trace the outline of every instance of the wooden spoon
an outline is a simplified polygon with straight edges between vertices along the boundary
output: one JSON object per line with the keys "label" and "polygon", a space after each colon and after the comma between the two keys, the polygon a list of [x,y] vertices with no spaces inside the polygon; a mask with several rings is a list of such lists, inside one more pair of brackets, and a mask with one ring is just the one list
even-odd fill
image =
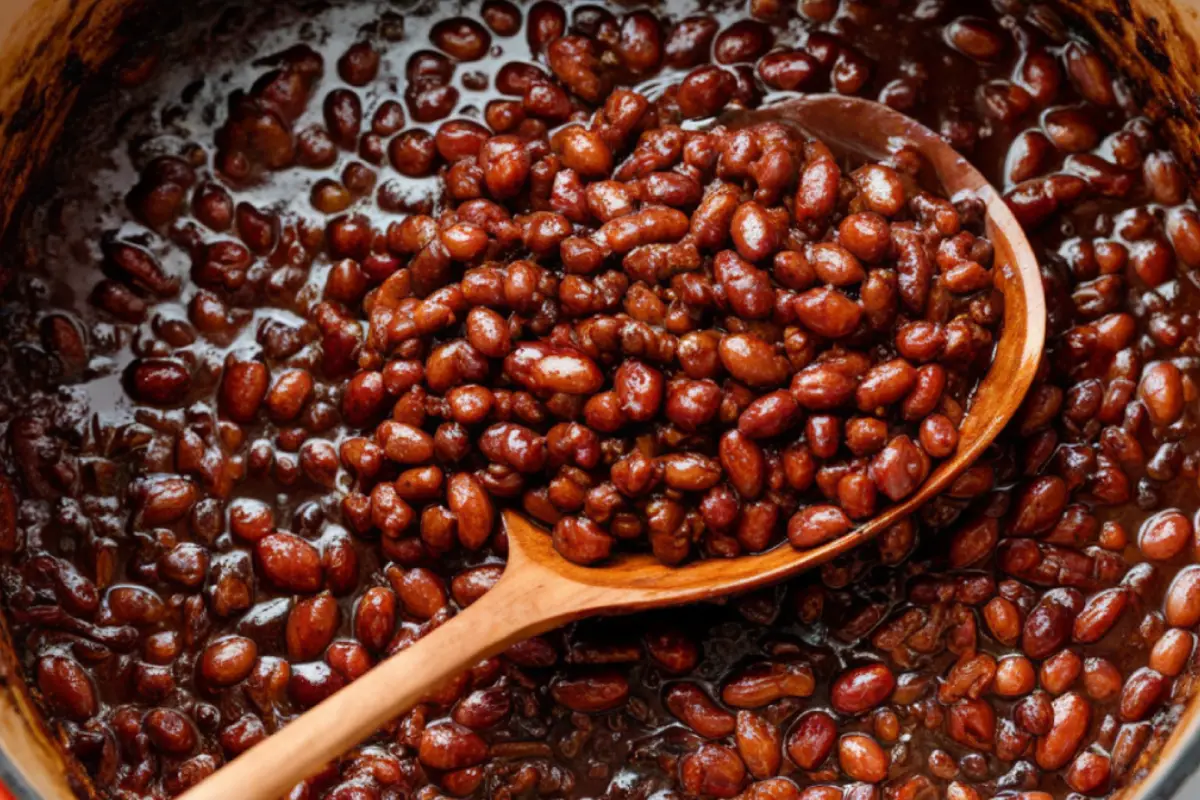
{"label": "wooden spoon", "polygon": [[720,121],[732,127],[772,120],[785,121],[830,144],[878,160],[903,143],[916,147],[926,158],[949,197],[972,191],[986,203],[986,229],[994,247],[995,276],[1005,299],[1004,326],[992,367],[979,386],[962,425],[957,453],[937,467],[916,493],[845,535],[813,550],[797,551],[785,543],[768,552],[725,560],[701,560],[679,567],[665,566],[648,555],[621,555],[601,567],[583,567],[567,561],[556,553],[548,534],[510,510],[502,515],[508,542],[508,561],[501,580],[481,599],[404,650],[387,659],[184,794],[184,800],[273,800],[430,694],[438,685],[516,642],[587,615],[628,612],[713,598],[775,582],[832,558],[864,542],[912,512],[945,488],[985,450],[1017,410],[1036,372],[1045,337],[1045,305],[1038,265],[1022,230],[1004,202],[984,178],[937,135],[903,115],[875,102],[833,95],[791,98],[769,108],[733,113]]}

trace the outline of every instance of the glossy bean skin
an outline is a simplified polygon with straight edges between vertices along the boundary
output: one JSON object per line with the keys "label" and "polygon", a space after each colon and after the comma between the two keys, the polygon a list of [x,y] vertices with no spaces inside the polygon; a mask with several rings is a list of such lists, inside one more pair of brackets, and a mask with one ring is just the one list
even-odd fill
{"label": "glossy bean skin", "polygon": [[[986,167],[1025,226],[1046,274],[1052,324],[1042,370],[1019,418],[944,495],[854,550],[778,587],[667,614],[588,622],[519,643],[439,686],[413,711],[291,792],[298,799],[670,795],[816,800],[1107,796],[1154,759],[1192,677],[1200,593],[1194,561],[1195,310],[1186,277],[1200,262],[1200,224],[1188,196],[1188,163],[1136,109],[1117,69],[1045,4],[946,4],[936,10],[823,0],[687,10],[484,0],[416,24],[390,8],[341,20],[337,10],[304,9],[271,53],[245,37],[227,54],[231,17],[204,35],[203,53],[240,84],[205,83],[203,120],[184,80],[155,95],[154,76],[197,47],[135,48],[112,64],[113,108],[92,113],[79,153],[9,238],[0,344],[0,541],[6,613],[36,702],[102,795],[173,797],[301,712],[478,601],[500,580],[508,545],[499,512],[517,508],[540,523],[565,558],[600,567],[633,552],[674,564],[760,552],[783,542],[821,548],[908,495],[948,456],[1004,321],[977,207],[931,194],[911,151],[866,164],[774,126],[722,130],[711,117],[795,91],[856,93],[908,112]],[[144,80],[149,86],[109,147],[106,128]],[[96,174],[87,157],[123,165],[120,174]],[[135,27],[132,45],[159,40]]]}

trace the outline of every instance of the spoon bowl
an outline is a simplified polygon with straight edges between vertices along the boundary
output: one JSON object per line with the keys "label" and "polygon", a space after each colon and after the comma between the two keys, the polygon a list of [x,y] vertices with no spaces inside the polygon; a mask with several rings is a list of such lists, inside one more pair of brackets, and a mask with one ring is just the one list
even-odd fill
{"label": "spoon bowl", "polygon": [[766,585],[825,562],[866,541],[907,516],[945,489],[984,452],[1018,409],[1036,373],[1045,338],[1045,301],[1037,262],[1021,228],[1004,201],[983,176],[936,134],[900,113],[878,103],[835,95],[798,96],[758,110],[730,112],[718,121],[732,128],[777,120],[849,152],[877,160],[904,144],[920,151],[948,198],[973,193],[986,208],[986,234],[993,244],[995,281],[1004,298],[1004,325],[990,369],[977,388],[961,426],[958,450],[938,465],[913,495],[887,508],[852,531],[821,546],[800,552],[785,543],[767,552],[730,559],[709,559],[670,567],[645,554],[620,555],[599,567],[582,567],[559,556],[546,532],[512,510],[502,514],[509,552],[503,578],[481,599],[263,741],[183,795],[183,800],[272,800],[429,694],[448,679],[515,642],[584,616],[632,611],[709,599]]}

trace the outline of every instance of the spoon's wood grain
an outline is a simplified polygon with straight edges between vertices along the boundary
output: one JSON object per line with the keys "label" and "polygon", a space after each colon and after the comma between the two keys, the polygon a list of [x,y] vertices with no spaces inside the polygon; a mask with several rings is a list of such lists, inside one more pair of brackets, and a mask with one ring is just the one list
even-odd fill
{"label": "spoon's wood grain", "polygon": [[503,515],[509,542],[508,563],[501,581],[479,601],[405,650],[392,656],[183,795],[183,800],[273,800],[393,718],[412,707],[441,682],[521,639],[590,614],[632,611],[699,600],[762,586],[826,561],[867,540],[910,513],[944,489],[979,456],[1016,412],[1037,370],[1045,335],[1045,303],[1038,265],[1021,228],[1001,198],[976,170],[932,132],[887,107],[868,101],[828,94],[794,98],[766,109],[732,114],[721,121],[733,126],[777,119],[796,125],[812,135],[874,159],[883,157],[898,143],[912,144],[926,156],[948,196],[974,191],[987,206],[987,233],[995,248],[995,274],[1005,299],[1005,322],[992,367],[980,385],[961,428],[958,451],[939,465],[913,496],[889,508],[845,536],[808,551],[797,551],[785,544],[765,553],[726,560],[701,560],[679,567],[666,567],[648,555],[623,555],[602,567],[580,567],[559,557],[548,535],[511,511]]}

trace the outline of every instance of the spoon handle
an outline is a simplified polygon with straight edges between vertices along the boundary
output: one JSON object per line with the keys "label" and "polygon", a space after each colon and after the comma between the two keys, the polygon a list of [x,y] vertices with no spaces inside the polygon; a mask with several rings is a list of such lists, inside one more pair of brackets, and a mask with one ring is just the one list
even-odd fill
{"label": "spoon handle", "polygon": [[[385,723],[413,707],[441,683],[513,643],[550,628],[578,614],[572,593],[539,580],[535,572],[516,569],[511,562],[501,581],[476,602],[404,650],[398,652],[211,775],[182,796],[180,800],[278,800],[296,784],[363,740]],[[557,602],[547,604],[547,590]]]}

